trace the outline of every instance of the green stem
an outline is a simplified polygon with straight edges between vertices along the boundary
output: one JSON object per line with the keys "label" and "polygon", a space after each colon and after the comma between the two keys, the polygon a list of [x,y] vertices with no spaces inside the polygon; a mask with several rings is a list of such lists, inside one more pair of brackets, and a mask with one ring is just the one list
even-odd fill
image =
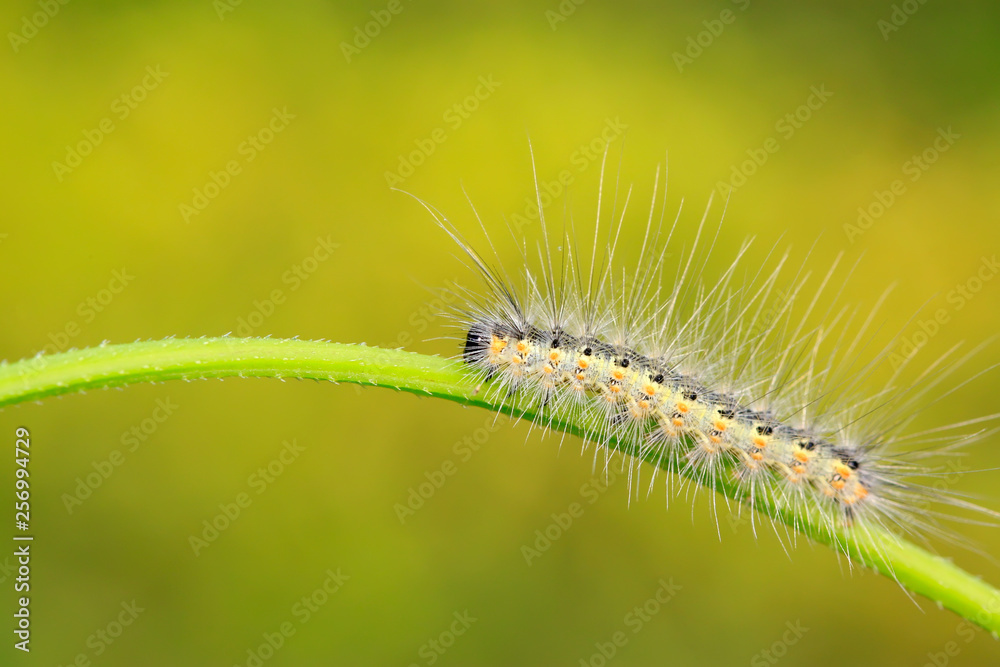
{"label": "green stem", "polygon": [[[32,358],[0,366],[0,407],[95,388],[119,387],[139,382],[230,377],[268,377],[310,379],[388,387],[413,393],[433,396],[530,419],[538,412],[521,399],[498,401],[488,392],[479,391],[458,363],[431,356],[364,346],[284,339],[226,338],[174,339],[103,346]],[[1000,592],[950,562],[883,530],[829,530],[830,523],[817,516],[806,516],[766,501],[756,500],[755,509],[897,580],[901,585],[932,600],[996,634],[1000,632]],[[554,428],[597,441],[595,425],[568,413],[545,416],[545,421]],[[746,491],[731,480],[721,479],[712,485],[715,491],[739,502],[746,502]],[[607,444],[629,455],[637,455],[633,443],[613,442]]]}

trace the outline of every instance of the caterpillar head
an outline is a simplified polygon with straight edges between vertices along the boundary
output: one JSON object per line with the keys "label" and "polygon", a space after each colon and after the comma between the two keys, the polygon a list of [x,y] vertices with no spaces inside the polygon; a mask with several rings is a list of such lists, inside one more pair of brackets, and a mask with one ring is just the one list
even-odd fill
{"label": "caterpillar head", "polygon": [[499,327],[483,322],[476,321],[468,330],[462,356],[464,362],[471,365],[487,365],[497,346],[497,341],[502,339],[502,334]]}

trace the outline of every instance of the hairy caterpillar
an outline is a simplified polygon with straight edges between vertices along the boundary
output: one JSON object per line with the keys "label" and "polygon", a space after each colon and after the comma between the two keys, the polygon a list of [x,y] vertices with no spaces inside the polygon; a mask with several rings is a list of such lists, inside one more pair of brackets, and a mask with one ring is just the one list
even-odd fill
{"label": "hairy caterpillar", "polygon": [[486,289],[453,288],[460,357],[483,390],[501,402],[519,395],[535,405],[535,425],[548,427],[554,414],[568,413],[596,425],[595,452],[604,451],[608,465],[609,441],[630,443],[630,487],[653,489],[659,469],[666,471],[668,500],[682,479],[712,487],[722,478],[737,484],[751,512],[761,500],[790,512],[792,517],[819,516],[830,534],[842,529],[867,532],[873,527],[926,540],[930,535],[961,543],[962,539],[939,521],[945,517],[990,522],[998,516],[955,491],[929,486],[942,467],[931,462],[996,432],[979,426],[995,419],[995,415],[920,432],[907,432],[916,414],[954,392],[942,385],[979,350],[960,355],[958,344],[938,358],[910,386],[896,386],[908,361],[895,365],[883,388],[867,391],[868,380],[887,364],[889,345],[863,363],[860,355],[874,340],[875,319],[888,291],[865,317],[839,301],[844,287],[835,287],[840,255],[810,293],[806,287],[812,275],[805,260],[788,287],[778,286],[789,255],[768,253],[761,267],[749,266],[749,241],[716,281],[704,281],[702,271],[720,232],[708,233],[711,199],[690,247],[668,263],[681,212],[665,225],[666,193],[657,170],[637,260],[630,270],[614,265],[623,230],[630,224],[630,188],[619,211],[616,194],[609,224],[602,206],[605,173],[602,165],[593,245],[580,251],[571,219],[555,241],[550,234],[535,174],[539,238],[535,248],[515,237],[523,268],[508,274],[482,219],[472,207],[493,257],[480,253],[440,211],[418,199],[462,251]]}

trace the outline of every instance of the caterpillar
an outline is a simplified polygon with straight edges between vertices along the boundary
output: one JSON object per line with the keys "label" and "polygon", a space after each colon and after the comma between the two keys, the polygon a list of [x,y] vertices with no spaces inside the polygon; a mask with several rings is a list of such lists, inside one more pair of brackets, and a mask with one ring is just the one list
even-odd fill
{"label": "caterpillar", "polygon": [[[629,488],[653,490],[660,471],[665,471],[668,502],[681,489],[715,485],[720,479],[736,484],[753,521],[762,500],[797,517],[820,516],[828,531],[881,529],[926,540],[934,536],[974,548],[941,519],[993,522],[999,516],[952,489],[931,487],[952,454],[997,432],[986,426],[997,414],[915,433],[908,428],[920,411],[944,399],[964,383],[946,389],[944,384],[981,350],[962,353],[958,344],[943,354],[906,387],[898,383],[911,358],[895,362],[883,387],[870,392],[869,381],[888,366],[891,343],[863,362],[862,355],[875,338],[877,316],[889,292],[884,292],[867,315],[840,301],[853,267],[838,288],[836,278],[844,257],[839,254],[811,292],[806,289],[813,275],[808,254],[786,288],[780,280],[791,254],[768,251],[758,267],[749,266],[753,239],[746,241],[717,280],[706,280],[703,269],[716,246],[725,209],[714,231],[710,228],[711,198],[697,226],[691,247],[675,255],[683,201],[672,221],[667,218],[666,173],[657,168],[649,210],[636,224],[630,210],[631,187],[619,208],[617,191],[608,217],[604,193],[605,165],[602,161],[592,244],[581,251],[572,217],[564,216],[562,232],[552,237],[532,155],[539,237],[533,247],[507,225],[518,249],[520,268],[511,277],[482,218],[471,206],[491,253],[480,253],[441,211],[417,198],[456,245],[466,263],[481,280],[480,288],[449,287],[459,359],[480,388],[502,404],[519,397],[534,406],[534,425],[546,429],[558,413],[596,425],[583,446],[610,457],[610,442],[627,443]],[[638,258],[631,268],[615,266],[624,231],[642,230]],[[711,500],[718,531],[717,499]]]}

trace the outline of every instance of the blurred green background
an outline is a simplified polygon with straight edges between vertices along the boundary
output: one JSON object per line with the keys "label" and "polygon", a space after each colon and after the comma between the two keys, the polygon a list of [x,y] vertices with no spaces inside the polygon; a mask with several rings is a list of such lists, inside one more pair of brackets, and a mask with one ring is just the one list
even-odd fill
{"label": "blurred green background", "polygon": [[[919,353],[929,360],[961,339],[978,344],[1000,328],[1000,281],[989,281],[960,309],[947,296],[999,250],[1000,10],[994,3],[805,2],[583,3],[319,2],[3,2],[0,18],[7,44],[0,52],[2,176],[0,354],[10,361],[48,350],[161,337],[245,333],[362,342],[448,355],[457,351],[424,286],[471,282],[449,242],[413,200],[389,189],[389,181],[435,204],[467,230],[475,224],[462,187],[493,230],[524,210],[532,192],[529,134],[542,181],[573,177],[551,212],[592,218],[600,166],[587,156],[613,137],[608,177],[636,187],[637,208],[626,234],[633,248],[657,165],[669,154],[669,209],[686,200],[680,242],[689,243],[709,195],[738,170],[754,172],[733,192],[710,275],[724,265],[743,239],[755,234],[759,251],[792,245],[793,264],[819,238],[811,263],[822,272],[839,252],[861,263],[844,299],[869,305],[887,284],[899,284],[885,311],[885,330],[917,331],[907,320],[922,306],[947,309],[949,321]],[[617,631],[627,638],[608,665],[780,664],[922,665],[956,641],[949,664],[994,664],[1000,651],[993,640],[878,576],[849,570],[830,550],[800,545],[788,559],[772,534],[721,519],[721,543],[701,495],[692,514],[683,498],[665,510],[661,492],[629,504],[626,481],[592,492],[592,458],[577,456],[578,444],[507,426],[487,434],[488,413],[387,391],[301,382],[226,380],[98,391],[2,411],[0,431],[12,445],[16,426],[30,427],[34,444],[34,650],[26,660],[4,645],[2,663],[125,665],[600,665]],[[917,421],[923,428],[997,412],[997,372],[979,378]],[[574,502],[584,513],[529,566],[521,551]],[[242,492],[253,502],[196,556],[190,540]],[[394,509],[448,461],[456,472],[403,522]],[[996,472],[964,476],[956,487],[997,507]],[[1000,571],[984,558],[945,545],[942,550],[997,584]],[[655,596],[663,580],[682,587],[641,624],[631,610]],[[977,446],[967,468],[1000,466],[996,437]],[[100,638],[132,601],[144,611],[110,643]],[[80,501],[79,481],[104,469],[117,449],[119,465]],[[996,529],[962,527],[990,553],[1000,550]],[[10,562],[0,557],[5,615],[14,608]],[[979,355],[965,377],[1000,360],[995,345]],[[333,595],[315,593],[337,569],[348,578]],[[303,448],[293,461],[275,466],[286,440]],[[851,235],[861,206],[873,216],[867,231]],[[793,645],[782,644],[790,623],[808,629]],[[281,473],[262,484],[255,472],[270,465]],[[302,597],[322,600],[304,622]],[[472,455],[460,443],[469,436],[484,442]],[[270,652],[283,625],[296,631]],[[264,301],[283,290],[273,313]],[[929,148],[933,164],[912,161]]]}

